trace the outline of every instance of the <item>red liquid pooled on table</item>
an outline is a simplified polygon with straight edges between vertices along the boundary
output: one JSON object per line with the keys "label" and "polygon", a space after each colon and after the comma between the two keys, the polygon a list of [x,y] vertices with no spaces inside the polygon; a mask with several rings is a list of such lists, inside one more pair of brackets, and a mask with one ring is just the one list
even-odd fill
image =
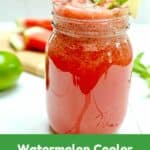
{"label": "red liquid pooled on table", "polygon": [[130,44],[128,40],[124,35],[107,38],[85,38],[73,37],[60,33],[55,33],[51,39],[48,49],[46,71],[47,94],[48,112],[51,127],[55,132],[60,133],[111,133],[116,131],[122,122],[126,111],[131,74],[132,53]]}

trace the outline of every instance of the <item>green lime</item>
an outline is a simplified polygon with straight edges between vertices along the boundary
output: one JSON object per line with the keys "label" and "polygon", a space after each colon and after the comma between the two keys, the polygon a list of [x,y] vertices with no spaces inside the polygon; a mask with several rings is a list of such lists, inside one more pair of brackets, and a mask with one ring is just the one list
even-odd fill
{"label": "green lime", "polygon": [[21,63],[17,57],[13,54],[8,52],[2,51],[0,51],[0,90],[4,90],[14,85],[19,78],[23,70]]}

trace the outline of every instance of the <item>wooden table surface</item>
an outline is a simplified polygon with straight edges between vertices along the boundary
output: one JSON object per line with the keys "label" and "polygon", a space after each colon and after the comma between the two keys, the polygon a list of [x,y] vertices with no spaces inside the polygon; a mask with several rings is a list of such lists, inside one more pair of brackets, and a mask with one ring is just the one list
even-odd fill
{"label": "wooden table surface", "polygon": [[[0,133],[16,133],[33,134],[31,133],[37,134],[42,133],[46,134],[51,132],[49,129],[47,117],[46,112],[45,87],[44,79],[37,77],[27,73],[23,73],[16,87],[17,88],[10,89],[9,91],[5,91],[0,93]],[[136,134],[150,133],[150,89],[148,89],[144,81],[143,82],[140,78],[133,74],[130,94],[129,101],[128,111],[124,121],[118,133],[129,134],[133,133]],[[129,33],[133,46],[135,55],[136,54],[141,51],[145,52],[144,62],[150,64],[150,42],[149,38],[150,34],[150,25],[138,25],[136,24],[131,26]],[[1,28],[5,26],[5,29],[9,28],[13,26],[12,24],[1,24],[0,27]]]}

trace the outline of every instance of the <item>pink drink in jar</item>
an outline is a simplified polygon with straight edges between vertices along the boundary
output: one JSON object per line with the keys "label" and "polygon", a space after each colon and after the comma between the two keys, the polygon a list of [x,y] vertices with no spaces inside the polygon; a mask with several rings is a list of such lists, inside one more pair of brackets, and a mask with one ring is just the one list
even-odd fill
{"label": "pink drink in jar", "polygon": [[72,1],[58,2],[58,1],[54,3],[53,15],[54,27],[55,28],[47,45],[46,70],[47,101],[48,114],[51,128],[57,133],[74,134],[89,133],[114,133],[120,127],[125,115],[127,107],[132,67],[132,49],[125,29],[128,27],[128,21],[127,10],[124,8],[116,8],[112,10],[107,9],[107,2],[102,6],[96,6],[89,2],[83,1]]}

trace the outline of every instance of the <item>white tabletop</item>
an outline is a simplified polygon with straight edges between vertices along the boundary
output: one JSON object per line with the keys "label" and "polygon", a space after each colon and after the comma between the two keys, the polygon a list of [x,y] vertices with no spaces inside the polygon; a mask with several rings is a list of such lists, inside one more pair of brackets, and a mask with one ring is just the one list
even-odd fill
{"label": "white tabletop", "polygon": [[[18,133],[29,134],[50,133],[49,128],[48,121],[46,113],[45,87],[44,79],[37,77],[27,73],[23,73],[16,87],[7,91],[0,92],[0,133]],[[140,78],[133,74],[131,89],[130,93],[128,111],[124,121],[118,133],[128,134],[133,133],[137,134],[142,133],[150,133],[150,121],[149,117],[150,113],[150,89],[148,89],[144,81],[140,79]],[[150,42],[149,38],[150,34],[150,25],[132,25],[130,31],[129,29],[129,34],[132,42],[135,53],[136,54],[141,51],[145,51],[145,56],[144,61],[150,64]],[[13,24],[0,24],[0,29],[5,26],[5,29]]]}

